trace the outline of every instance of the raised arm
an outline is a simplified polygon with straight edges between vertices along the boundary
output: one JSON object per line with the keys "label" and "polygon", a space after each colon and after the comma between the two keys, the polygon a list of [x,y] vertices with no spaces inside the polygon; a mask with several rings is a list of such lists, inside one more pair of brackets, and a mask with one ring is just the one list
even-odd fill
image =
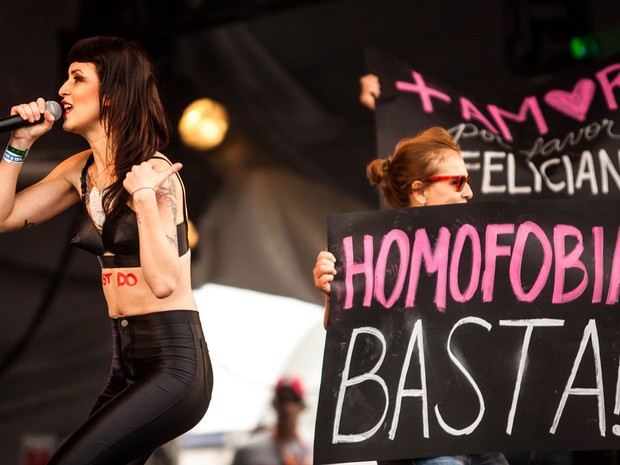
{"label": "raised arm", "polygon": [[18,177],[31,147],[38,138],[52,128],[54,121],[54,116],[45,107],[45,101],[41,97],[35,102],[14,106],[11,110],[12,115],[18,114],[25,120],[32,122],[45,118],[42,123],[17,129],[12,133],[0,164],[0,232],[12,231],[43,222],[66,209],[78,200],[79,196],[72,181],[75,176],[74,166],[77,160],[73,157],[62,163],[41,181],[16,194]]}
{"label": "raised arm", "polygon": [[123,184],[125,188],[132,196],[132,202],[137,218],[140,242],[140,256],[142,271],[146,281],[154,295],[159,298],[169,297],[176,289],[181,269],[180,258],[178,254],[177,217],[183,213],[183,199],[181,186],[179,178],[173,174],[182,168],[181,163],[176,163],[158,172],[149,161],[133,167],[126,177]]}

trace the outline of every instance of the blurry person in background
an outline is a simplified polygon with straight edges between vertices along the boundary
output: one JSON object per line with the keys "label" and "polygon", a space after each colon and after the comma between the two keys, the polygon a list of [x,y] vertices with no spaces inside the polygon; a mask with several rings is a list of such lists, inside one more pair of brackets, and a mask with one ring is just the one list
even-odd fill
{"label": "blurry person in background", "polygon": [[304,395],[304,387],[302,381],[299,377],[286,376],[279,379],[274,388],[274,394],[272,405],[275,410],[277,418],[276,423],[273,427],[253,433],[235,452],[232,465],[311,465],[312,461],[310,445],[298,434],[298,418],[305,408]]}

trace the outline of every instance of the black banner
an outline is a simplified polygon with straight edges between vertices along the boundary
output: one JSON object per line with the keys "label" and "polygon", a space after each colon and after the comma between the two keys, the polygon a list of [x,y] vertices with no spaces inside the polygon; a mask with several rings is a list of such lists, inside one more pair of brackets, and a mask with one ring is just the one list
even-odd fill
{"label": "black banner", "polygon": [[337,257],[337,277],[332,285],[330,317],[325,350],[315,438],[315,462],[320,464],[364,460],[389,459],[500,451],[617,449],[620,445],[620,394],[619,385],[620,321],[620,248],[617,206],[613,200],[520,200],[387,210],[330,216],[328,248]]}
{"label": "black banner", "polygon": [[475,96],[465,95],[434,81],[431,76],[393,57],[375,50],[367,50],[368,69],[380,78],[382,97],[378,100],[376,111],[377,139],[379,156],[389,156],[399,140],[436,125],[446,128],[461,146],[463,156],[472,179],[471,183],[475,200],[489,200],[533,198],[620,198],[620,125],[618,121],[618,105],[620,98],[620,57],[571,70],[522,95],[516,95],[508,89],[493,102],[479,102]]}

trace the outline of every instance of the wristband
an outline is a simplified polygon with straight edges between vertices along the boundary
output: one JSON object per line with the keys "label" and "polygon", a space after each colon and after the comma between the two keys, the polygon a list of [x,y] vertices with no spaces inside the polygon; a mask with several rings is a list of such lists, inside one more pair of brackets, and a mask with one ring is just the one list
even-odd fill
{"label": "wristband", "polygon": [[4,160],[10,163],[23,163],[28,153],[29,149],[23,150],[13,147],[9,144],[6,148],[3,157]]}
{"label": "wristband", "polygon": [[14,147],[9,144],[7,144],[6,150],[14,155],[23,157],[24,158],[26,157],[29,151],[29,149],[22,150]]}

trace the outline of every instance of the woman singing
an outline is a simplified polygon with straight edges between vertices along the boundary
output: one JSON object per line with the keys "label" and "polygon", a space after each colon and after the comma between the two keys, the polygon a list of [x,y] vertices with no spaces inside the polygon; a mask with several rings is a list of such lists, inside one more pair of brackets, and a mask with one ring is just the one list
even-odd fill
{"label": "woman singing", "polygon": [[41,181],[15,194],[20,170],[34,142],[52,128],[54,120],[43,99],[15,106],[10,111],[31,122],[44,118],[42,123],[12,131],[0,168],[0,231],[12,231],[48,220],[79,201],[81,208],[72,243],[98,256],[102,269],[102,284],[112,325],[113,349],[110,376],[87,419],[61,446],[47,465],[142,465],[154,449],[192,428],[205,414],[211,398],[212,376],[210,361],[191,287],[187,216],[184,187],[178,173],[181,167],[159,152],[168,142],[170,129],[156,86],[151,62],[143,50],[127,40],[113,37],[95,37],[78,41],[70,50],[68,76],[59,91],[64,111],[63,130],[83,136],[90,148],[66,159]]}

